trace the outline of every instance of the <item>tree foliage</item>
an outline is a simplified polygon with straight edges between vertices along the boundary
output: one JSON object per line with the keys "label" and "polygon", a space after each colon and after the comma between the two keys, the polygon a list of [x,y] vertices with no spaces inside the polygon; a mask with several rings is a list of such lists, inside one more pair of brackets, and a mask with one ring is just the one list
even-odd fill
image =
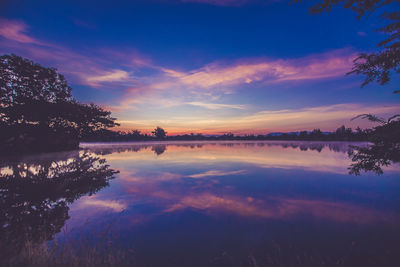
{"label": "tree foliage", "polygon": [[166,136],[167,132],[162,128],[158,126],[157,126],[152,133],[157,139],[164,139]]}
{"label": "tree foliage", "polygon": [[[361,86],[369,84],[371,82],[375,81],[382,85],[388,84],[392,73],[400,74],[400,13],[394,5],[400,3],[400,0],[324,0],[314,5],[311,9],[311,14],[319,14],[323,12],[330,12],[333,6],[341,4],[344,8],[353,10],[357,15],[357,20],[363,17],[367,17],[379,10],[391,10],[389,11],[384,11],[379,15],[384,25],[376,30],[388,36],[387,38],[377,44],[380,50],[374,53],[361,53],[354,61],[353,69],[347,74],[361,74],[367,76]],[[400,90],[395,90],[394,93],[399,93]],[[296,0],[295,1],[300,2],[303,0]]]}
{"label": "tree foliage", "polygon": [[53,68],[46,68],[31,61],[12,54],[0,56],[0,120],[1,140],[0,146],[4,149],[9,148],[16,151],[30,150],[34,151],[43,150],[56,150],[76,147],[79,141],[97,132],[117,125],[109,112],[94,104],[85,104],[77,102],[71,95],[71,89],[68,85],[66,79]]}

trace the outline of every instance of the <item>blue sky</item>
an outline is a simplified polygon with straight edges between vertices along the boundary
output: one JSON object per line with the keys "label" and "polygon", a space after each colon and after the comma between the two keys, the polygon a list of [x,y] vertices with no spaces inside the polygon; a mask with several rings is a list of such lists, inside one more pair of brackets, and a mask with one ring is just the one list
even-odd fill
{"label": "blue sky", "polygon": [[112,111],[119,121],[123,130],[136,129],[148,132],[157,125],[166,128],[169,133],[195,132],[200,133],[221,133],[231,131],[239,134],[312,129],[318,127],[324,130],[333,130],[342,124],[354,127],[358,125],[366,127],[365,121],[349,122],[352,116],[366,112],[386,116],[400,111],[399,96],[391,93],[399,82],[399,77],[393,76],[392,82],[384,87],[373,83],[361,89],[362,76],[345,76],[357,54],[376,50],[376,44],[386,36],[373,31],[381,24],[375,15],[367,19],[356,20],[355,14],[338,6],[332,12],[319,15],[311,15],[308,10],[312,2],[291,4],[287,1],[229,0],[67,1],[14,1],[1,1],[0,26],[0,53],[14,53],[33,60],[45,66],[55,67],[66,77],[73,89],[73,95],[80,101],[97,103]]}

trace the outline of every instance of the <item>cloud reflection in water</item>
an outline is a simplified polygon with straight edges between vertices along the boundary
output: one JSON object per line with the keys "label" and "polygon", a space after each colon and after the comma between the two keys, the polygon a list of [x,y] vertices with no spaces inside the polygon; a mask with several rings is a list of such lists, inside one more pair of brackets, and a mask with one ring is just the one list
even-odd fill
{"label": "cloud reflection in water", "polygon": [[[83,145],[94,152],[104,155],[113,168],[121,170],[115,182],[119,188],[110,192],[96,195],[96,200],[84,199],[78,204],[77,210],[83,210],[89,206],[108,207],[115,212],[122,211],[121,205],[135,217],[134,223],[143,222],[155,217],[186,210],[191,210],[211,216],[224,213],[249,218],[284,220],[295,220],[303,218],[363,224],[370,223],[398,221],[399,217],[394,211],[382,211],[367,204],[379,198],[380,194],[376,192],[363,192],[363,190],[374,191],[373,186],[366,177],[364,181],[347,175],[349,162],[347,154],[349,143],[335,142],[329,143],[307,142],[206,142],[192,143],[181,142],[177,143],[163,143],[163,154],[157,153],[160,144],[148,144]],[[135,207],[143,206],[152,212],[137,213]],[[399,166],[392,166],[388,172],[395,173],[400,172]],[[353,179],[353,184],[349,183]]]}

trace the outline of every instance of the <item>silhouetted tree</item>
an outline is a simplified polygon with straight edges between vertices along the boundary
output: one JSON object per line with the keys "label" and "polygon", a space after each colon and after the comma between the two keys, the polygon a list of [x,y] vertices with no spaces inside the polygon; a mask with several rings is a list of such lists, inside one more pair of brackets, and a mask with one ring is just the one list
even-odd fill
{"label": "silhouetted tree", "polygon": [[157,139],[164,139],[166,136],[167,132],[162,128],[158,126],[157,126],[152,133]]}
{"label": "silhouetted tree", "polygon": [[73,99],[70,88],[64,77],[53,68],[45,68],[31,61],[12,54],[0,56],[0,150],[7,153],[25,151],[55,150],[76,148],[80,140],[116,125],[115,119],[111,117],[111,113],[94,104],[82,104]]}
{"label": "silhouetted tree", "polygon": [[234,134],[230,132],[228,133],[226,133],[221,136],[220,135],[220,139],[225,140],[233,140],[234,138]]}
{"label": "silhouetted tree", "polygon": [[[357,15],[357,19],[360,19],[365,16],[369,16],[377,10],[387,10],[380,16],[387,24],[377,30],[380,32],[389,36],[386,39],[378,43],[378,47],[382,49],[375,53],[361,53],[354,61],[353,69],[347,74],[353,74],[351,73],[367,75],[362,85],[363,86],[371,82],[375,81],[382,85],[383,85],[389,82],[391,72],[400,73],[400,12],[392,4],[398,4],[400,0],[322,0],[311,8],[311,14],[319,14],[325,11],[329,13],[334,5],[342,4],[344,8],[353,10]],[[395,90],[394,93],[399,93],[400,90]],[[304,0],[294,0],[300,2]]]}
{"label": "silhouetted tree", "polygon": [[138,130],[132,130],[132,133],[131,131],[130,136],[134,139],[140,139],[142,136],[140,131]]}
{"label": "silhouetted tree", "polygon": [[302,140],[307,140],[308,138],[308,132],[306,131],[301,131],[299,134],[299,138]]}
{"label": "silhouetted tree", "polygon": [[315,140],[321,140],[325,137],[324,136],[320,129],[315,129],[310,133],[310,137]]}

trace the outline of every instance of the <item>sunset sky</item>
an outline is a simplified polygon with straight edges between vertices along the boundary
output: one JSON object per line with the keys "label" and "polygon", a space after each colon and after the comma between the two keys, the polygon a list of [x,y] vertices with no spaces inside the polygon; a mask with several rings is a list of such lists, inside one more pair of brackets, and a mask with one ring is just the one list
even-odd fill
{"label": "sunset sky", "polygon": [[13,53],[30,59],[46,67],[54,67],[67,78],[77,101],[96,103],[110,110],[120,123],[122,130],[138,129],[148,133],[157,125],[166,129],[169,134],[186,133],[221,134],[229,131],[238,134],[322,129],[329,132],[344,124],[351,127],[368,125],[362,121],[349,121],[356,114],[367,113],[388,116],[400,111],[400,95],[392,94],[400,83],[400,79],[394,75],[390,84],[385,86],[372,84],[360,89],[364,76],[344,76],[352,68],[352,60],[361,52],[372,52],[385,36],[373,30],[380,26],[380,20],[375,16],[358,20],[353,12],[339,7],[321,15],[311,15],[308,10],[312,2],[296,4],[283,0],[211,0],[67,1],[14,1],[0,1],[0,54]]}

